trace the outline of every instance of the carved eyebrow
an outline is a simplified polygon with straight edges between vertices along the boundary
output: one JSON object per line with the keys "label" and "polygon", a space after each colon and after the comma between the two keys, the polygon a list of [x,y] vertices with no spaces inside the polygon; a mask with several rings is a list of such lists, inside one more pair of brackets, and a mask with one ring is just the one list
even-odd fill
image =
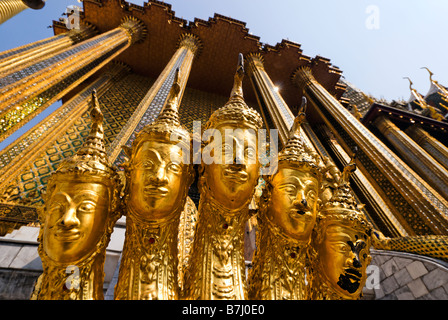
{"label": "carved eyebrow", "polygon": [[73,200],[78,200],[78,198],[82,198],[83,197],[88,196],[86,200],[96,200],[99,198],[99,194],[96,192],[92,190],[84,190],[76,194],[73,198]]}
{"label": "carved eyebrow", "polygon": [[331,242],[341,242],[341,241],[345,242],[352,241],[352,239],[348,234],[342,233],[335,231],[327,231],[326,235],[327,239]]}
{"label": "carved eyebrow", "polygon": [[294,176],[290,176],[288,177],[281,182],[280,185],[287,184],[287,183],[302,184],[302,181],[298,178]]}
{"label": "carved eyebrow", "polygon": [[53,202],[55,197],[57,199],[61,199],[61,198],[67,202],[70,202],[71,198],[67,193],[59,191],[60,192],[54,193],[51,197]]}
{"label": "carved eyebrow", "polygon": [[312,180],[308,180],[305,182],[306,186],[311,187],[309,186],[313,187],[318,186],[318,183]]}
{"label": "carved eyebrow", "polygon": [[136,165],[140,165],[144,163],[145,163],[148,158],[154,159],[159,162],[162,162],[162,159],[159,153],[156,149],[150,148],[144,151],[146,152],[143,153],[139,153],[140,157],[139,161],[134,164]]}

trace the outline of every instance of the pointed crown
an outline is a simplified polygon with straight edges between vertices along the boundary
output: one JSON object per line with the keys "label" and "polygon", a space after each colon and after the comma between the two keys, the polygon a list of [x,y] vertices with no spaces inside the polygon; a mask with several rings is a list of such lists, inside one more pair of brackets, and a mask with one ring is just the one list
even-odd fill
{"label": "pointed crown", "polygon": [[304,170],[309,171],[321,178],[321,168],[316,159],[306,145],[303,140],[300,132],[302,123],[305,123],[307,101],[305,97],[302,97],[302,103],[297,116],[295,119],[289,134],[289,138],[284,147],[278,154],[278,163],[279,167],[288,167],[301,168]]}
{"label": "pointed crown", "polygon": [[183,143],[189,145],[191,141],[191,136],[187,129],[186,129],[181,125],[178,110],[180,97],[179,97],[181,90],[179,76],[180,70],[176,69],[173,83],[167,98],[166,103],[160,114],[158,116],[153,122],[143,128],[137,135],[137,137],[133,143],[133,148],[135,148],[142,142],[154,139],[174,143],[172,144]]}
{"label": "pointed crown", "polygon": [[370,234],[372,227],[358,206],[351,190],[349,180],[351,175],[356,169],[356,162],[355,164],[356,152],[349,163],[345,166],[338,182],[338,186],[334,192],[332,197],[328,202],[324,204],[319,213],[317,219],[318,223],[325,221],[327,225],[331,222],[334,222],[354,227],[365,231]]}
{"label": "pointed crown", "polygon": [[234,78],[234,84],[228,101],[224,106],[217,110],[212,114],[204,129],[215,128],[219,125],[226,123],[236,124],[243,124],[257,130],[262,128],[263,124],[262,118],[258,112],[246,104],[244,100],[242,86],[242,82],[245,74],[244,68],[243,55],[240,53],[236,72]]}
{"label": "pointed crown", "polygon": [[120,180],[115,167],[109,163],[107,156],[104,138],[103,119],[103,114],[99,106],[96,90],[94,89],[92,92],[90,117],[92,122],[90,133],[83,144],[74,156],[63,161],[52,175],[52,179],[68,174],[87,174],[90,176],[94,175],[102,178],[106,177],[110,179],[112,183],[119,182]]}

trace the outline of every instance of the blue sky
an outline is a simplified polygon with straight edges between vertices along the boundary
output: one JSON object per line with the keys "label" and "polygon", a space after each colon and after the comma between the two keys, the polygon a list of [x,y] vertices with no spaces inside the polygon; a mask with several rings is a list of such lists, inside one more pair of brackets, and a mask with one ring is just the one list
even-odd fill
{"label": "blue sky", "polygon": [[[166,2],[171,4],[177,16],[192,21],[196,17],[205,20],[217,13],[243,21],[251,33],[260,37],[261,42],[273,45],[285,38],[302,45],[303,54],[313,57],[318,54],[330,59],[332,63],[341,69],[346,79],[364,91],[379,98],[383,97],[389,100],[402,98],[406,100],[410,97],[409,82],[402,77],[410,77],[414,83],[414,87],[423,95],[429,90],[429,77],[427,71],[419,68],[426,66],[435,74],[433,78],[448,87],[448,43],[445,38],[448,27],[448,1],[444,0],[318,0],[312,1],[290,0],[171,0]],[[53,30],[48,28],[52,20],[57,20],[65,10],[66,6],[72,4],[83,5],[76,0],[47,0],[46,6],[40,11],[26,10],[0,25],[0,51],[52,36]],[[132,0],[128,2],[142,5],[144,0]]]}

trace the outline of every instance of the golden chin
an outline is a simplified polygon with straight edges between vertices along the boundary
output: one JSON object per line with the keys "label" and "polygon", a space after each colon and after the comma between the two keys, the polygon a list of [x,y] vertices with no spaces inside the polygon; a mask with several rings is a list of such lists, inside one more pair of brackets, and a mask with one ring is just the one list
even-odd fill
{"label": "golden chin", "polygon": [[288,237],[300,241],[309,241],[311,233],[316,221],[319,184],[318,179],[312,172],[282,167],[278,171],[273,177],[270,183],[272,187],[270,191],[270,197],[266,212],[267,217]]}
{"label": "golden chin", "polygon": [[110,217],[111,204],[110,202],[111,196],[109,188],[105,185],[101,183],[69,180],[65,181],[60,180],[52,189],[45,206],[45,217],[43,237],[43,248],[48,257],[54,261],[60,263],[73,263],[81,260],[90,254],[95,250],[98,243],[107,231],[108,221]]}
{"label": "golden chin", "polygon": [[[222,164],[216,163],[206,164],[202,163],[203,171],[203,180],[207,187],[206,192],[219,203],[223,206],[231,210],[240,208],[248,202],[251,198],[255,187],[258,182],[260,163],[259,165],[257,154],[257,136],[255,130],[235,130],[235,127],[224,124],[217,128],[221,134],[221,147],[216,152],[222,153],[213,156],[222,158]],[[227,156],[228,147],[232,147],[232,155],[231,164],[224,164]],[[226,139],[226,130],[234,130],[231,137]],[[228,143],[232,143],[232,146],[227,146]],[[215,148],[211,151],[215,152]]]}
{"label": "golden chin", "polygon": [[130,166],[129,183],[129,197],[127,203],[128,208],[137,216],[143,219],[152,221],[156,220],[160,221],[169,220],[174,213],[177,212],[185,199],[188,188],[192,181],[193,175],[190,165],[183,164],[182,157],[182,148],[175,144],[154,140],[149,140],[141,143],[135,153],[131,160]]}

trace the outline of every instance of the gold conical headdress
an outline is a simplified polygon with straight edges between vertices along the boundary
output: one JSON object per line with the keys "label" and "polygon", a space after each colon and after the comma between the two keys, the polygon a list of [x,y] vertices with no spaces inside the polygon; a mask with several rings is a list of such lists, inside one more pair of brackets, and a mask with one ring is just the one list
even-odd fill
{"label": "gold conical headdress", "polygon": [[235,127],[247,126],[256,130],[262,128],[263,124],[262,119],[259,113],[247,105],[244,100],[243,95],[242,83],[245,71],[244,70],[243,55],[240,53],[236,72],[234,78],[234,84],[228,102],[221,108],[217,110],[212,114],[205,127],[205,129],[214,128],[225,123],[230,123],[237,126]]}
{"label": "gold conical headdress", "polygon": [[92,91],[90,116],[92,121],[90,133],[83,144],[74,156],[62,162],[53,175],[58,175],[72,173],[79,173],[77,174],[87,173],[104,177],[108,177],[113,180],[118,179],[115,167],[110,164],[107,157],[104,138],[103,119],[103,113],[101,112],[97,96],[96,90]]}
{"label": "gold conical headdress", "polygon": [[182,142],[189,145],[191,141],[190,133],[181,125],[178,110],[180,100],[179,96],[181,91],[179,76],[180,70],[176,69],[173,83],[167,98],[166,104],[156,119],[151,123],[143,128],[138,134],[133,144],[133,148],[136,148],[141,142],[154,139],[168,142],[170,141],[175,144]]}
{"label": "gold conical headdress", "polygon": [[351,175],[356,169],[356,162],[355,164],[356,152],[349,163],[345,166],[338,183],[338,185],[331,198],[328,202],[324,204],[319,213],[318,218],[318,222],[325,220],[327,224],[331,221],[334,221],[341,224],[351,225],[364,230],[370,234],[372,227],[358,206],[350,187],[349,179]]}
{"label": "gold conical headdress", "polygon": [[301,129],[301,125],[305,122],[307,101],[305,97],[303,97],[301,106],[298,114],[291,128],[288,140],[283,149],[279,152],[278,159],[278,164],[279,166],[303,167],[303,169],[314,173],[320,177],[321,175],[320,167],[315,159],[308,150],[300,134]]}

